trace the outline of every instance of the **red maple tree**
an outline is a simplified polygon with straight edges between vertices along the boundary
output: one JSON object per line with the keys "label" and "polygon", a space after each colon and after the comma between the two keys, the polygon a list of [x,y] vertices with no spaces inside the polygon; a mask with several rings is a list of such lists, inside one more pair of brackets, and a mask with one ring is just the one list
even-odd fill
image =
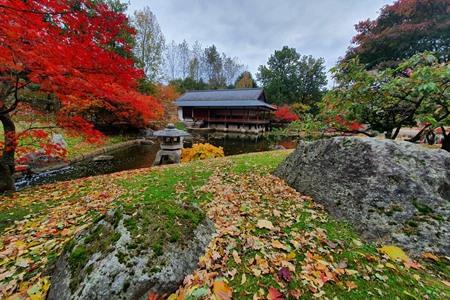
{"label": "red maple tree", "polygon": [[299,120],[299,119],[298,115],[293,112],[290,108],[290,107],[286,105],[284,106],[278,107],[276,111],[275,112],[275,117],[278,121],[287,123]]}
{"label": "red maple tree", "polygon": [[136,69],[130,55],[132,49],[124,36],[134,34],[134,30],[129,25],[125,14],[114,11],[101,1],[79,0],[0,0],[0,120],[4,130],[4,143],[0,160],[0,192],[13,189],[12,174],[14,170],[14,161],[17,139],[15,126],[10,114],[18,109],[30,90],[36,90],[54,96],[62,105],[58,118],[60,125],[90,134],[96,134],[92,127],[76,113],[95,102],[107,108],[113,113],[131,119],[146,121],[156,118],[163,112],[155,98],[142,95],[136,91],[137,81],[144,76],[142,70]]}
{"label": "red maple tree", "polygon": [[434,52],[442,60],[447,62],[450,58],[450,0],[398,0],[381,8],[379,16],[373,20],[368,19],[360,22],[355,26],[357,33],[353,38],[352,45],[347,52],[346,57],[351,58],[358,56],[361,62],[365,64],[369,68],[381,68],[398,65],[398,63],[418,53],[429,51]]}

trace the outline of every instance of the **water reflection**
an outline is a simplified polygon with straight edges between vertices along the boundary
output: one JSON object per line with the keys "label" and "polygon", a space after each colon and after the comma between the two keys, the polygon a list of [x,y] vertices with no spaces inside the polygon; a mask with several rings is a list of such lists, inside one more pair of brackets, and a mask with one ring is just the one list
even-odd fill
{"label": "water reflection", "polygon": [[[159,143],[151,145],[137,145],[115,151],[107,154],[112,156],[112,160],[100,161],[95,161],[91,160],[81,162],[59,169],[32,175],[18,180],[15,186],[19,189],[29,186],[49,183],[105,174],[140,168],[151,167],[159,149]],[[194,143],[209,143],[213,145],[223,147],[225,155],[231,155],[272,150],[286,148],[295,148],[296,142],[291,139],[272,139],[265,136],[234,133],[207,133],[199,134],[193,133],[192,138],[185,139],[184,146],[189,148]]]}

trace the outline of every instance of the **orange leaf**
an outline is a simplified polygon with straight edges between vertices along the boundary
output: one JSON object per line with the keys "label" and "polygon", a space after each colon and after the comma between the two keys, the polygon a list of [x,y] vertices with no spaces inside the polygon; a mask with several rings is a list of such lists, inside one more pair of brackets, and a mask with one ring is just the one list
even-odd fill
{"label": "orange leaf", "polygon": [[423,253],[422,256],[423,258],[436,261],[436,262],[439,261],[439,257],[438,257],[435,255],[429,252],[425,252],[427,253]]}
{"label": "orange leaf", "polygon": [[283,300],[284,298],[284,297],[276,288],[270,287],[269,290],[267,297],[268,300]]}
{"label": "orange leaf", "polygon": [[215,281],[213,285],[213,290],[214,294],[218,300],[228,300],[232,299],[232,290],[225,281]]}

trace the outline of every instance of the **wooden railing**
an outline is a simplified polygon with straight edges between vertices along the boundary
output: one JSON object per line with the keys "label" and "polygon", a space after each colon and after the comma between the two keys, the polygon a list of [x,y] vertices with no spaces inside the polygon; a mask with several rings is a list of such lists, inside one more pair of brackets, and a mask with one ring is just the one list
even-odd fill
{"label": "wooden railing", "polygon": [[251,118],[245,118],[225,117],[208,117],[204,119],[204,120],[208,122],[228,123],[234,123],[253,124],[267,124],[271,121],[265,119]]}

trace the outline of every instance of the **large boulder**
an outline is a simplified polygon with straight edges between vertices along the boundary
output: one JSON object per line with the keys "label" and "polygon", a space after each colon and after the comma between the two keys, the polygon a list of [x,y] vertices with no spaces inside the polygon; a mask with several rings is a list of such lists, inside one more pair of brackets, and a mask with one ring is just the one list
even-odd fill
{"label": "large boulder", "polygon": [[450,255],[449,231],[450,203],[450,153],[442,150],[432,150],[407,142],[351,137],[340,137],[310,142],[300,142],[297,148],[276,170],[275,174],[301,193],[310,195],[321,204],[335,217],[349,221],[366,239],[380,243],[392,243],[403,247],[414,256],[426,251]]}
{"label": "large boulder", "polygon": [[[214,232],[214,224],[206,218],[196,226],[185,240],[169,243],[164,245],[154,244],[150,246],[152,240],[156,240],[156,232],[148,231],[142,231],[137,236],[130,231],[129,226],[136,227],[135,216],[125,215],[117,211],[110,213],[103,219],[89,229],[78,235],[67,247],[55,264],[51,279],[51,287],[47,299],[51,300],[70,299],[148,299],[148,293],[155,293],[159,295],[170,294],[178,289],[186,275],[191,274],[197,266],[199,258],[204,252],[211,239]],[[147,245],[144,240],[150,241]]]}

